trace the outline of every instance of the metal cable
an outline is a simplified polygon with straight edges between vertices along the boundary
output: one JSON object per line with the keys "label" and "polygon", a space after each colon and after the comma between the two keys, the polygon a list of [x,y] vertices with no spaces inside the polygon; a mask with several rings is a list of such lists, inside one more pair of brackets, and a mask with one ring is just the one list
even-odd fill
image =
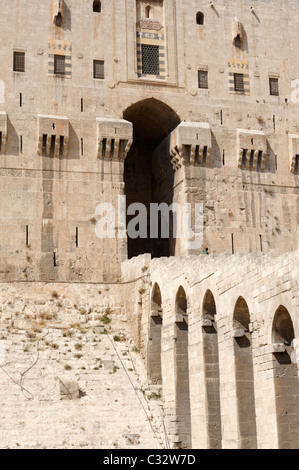
{"label": "metal cable", "polygon": [[133,388],[138,399],[146,415],[147,419],[148,420],[152,430],[158,442],[162,449],[163,449],[163,443],[162,445],[153,426],[146,410],[141,400],[133,383],[130,377],[116,348],[114,343],[110,337],[106,329],[105,330],[106,334],[110,341],[115,351],[124,370],[125,371],[128,378],[132,387]]}

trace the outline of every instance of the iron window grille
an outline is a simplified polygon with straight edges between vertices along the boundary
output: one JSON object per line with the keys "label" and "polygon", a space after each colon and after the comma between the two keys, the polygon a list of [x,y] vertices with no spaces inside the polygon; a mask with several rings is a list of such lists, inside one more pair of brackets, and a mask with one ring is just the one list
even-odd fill
{"label": "iron window grille", "polygon": [[270,94],[270,95],[279,96],[279,89],[278,82],[278,78],[269,78]]}
{"label": "iron window grille", "polygon": [[13,57],[13,70],[17,72],[25,72],[25,53],[23,52],[16,52],[15,50]]}
{"label": "iron window grille", "polygon": [[54,74],[61,75],[65,75],[65,56],[59,55],[54,55]]}
{"label": "iron window grille", "polygon": [[236,73],[234,75],[234,90],[237,92],[243,93],[245,92],[244,81],[244,74]]}
{"label": "iron window grille", "polygon": [[142,44],[142,74],[149,75],[159,75],[160,71],[159,64],[159,46],[147,45]]}
{"label": "iron window grille", "polygon": [[94,72],[93,70],[94,75],[94,79],[104,79],[104,61],[100,60],[94,60]]}
{"label": "iron window grille", "polygon": [[199,70],[198,73],[198,86],[199,88],[208,89],[208,72],[203,70]]}

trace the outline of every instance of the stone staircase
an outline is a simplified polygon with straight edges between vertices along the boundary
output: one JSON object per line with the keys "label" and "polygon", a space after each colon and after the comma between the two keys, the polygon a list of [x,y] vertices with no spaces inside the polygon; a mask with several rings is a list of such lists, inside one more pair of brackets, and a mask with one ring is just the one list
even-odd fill
{"label": "stone staircase", "polygon": [[99,324],[93,326],[76,324],[69,328],[62,328],[54,324],[47,324],[39,326],[35,323],[28,324],[25,329],[21,324],[2,328],[2,335],[0,345],[0,408],[0,448],[70,449],[75,448],[114,449],[161,449],[167,447],[167,438],[164,431],[162,398],[158,387],[148,387],[145,368],[140,354],[125,330],[118,328],[116,317],[109,325]]}

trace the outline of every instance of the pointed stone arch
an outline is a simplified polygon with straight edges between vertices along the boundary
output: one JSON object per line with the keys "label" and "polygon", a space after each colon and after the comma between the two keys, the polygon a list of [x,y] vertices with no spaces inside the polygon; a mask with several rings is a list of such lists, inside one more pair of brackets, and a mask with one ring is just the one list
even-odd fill
{"label": "pointed stone arch", "polygon": [[273,356],[273,364],[276,412],[277,424],[278,446],[281,449],[299,449],[298,427],[299,417],[299,400],[298,377],[298,369],[296,353],[293,347],[295,339],[294,326],[290,313],[284,305],[280,305],[275,312],[272,325],[272,342],[275,346]]}
{"label": "pointed stone arch", "polygon": [[155,283],[152,290],[150,310],[149,329],[148,356],[147,354],[148,366],[148,377],[150,382],[156,384],[162,384],[161,352],[161,348],[162,326],[163,320],[162,301],[162,297],[160,288],[158,284],[159,283]]}
{"label": "pointed stone arch", "polygon": [[237,300],[235,305],[233,317],[234,356],[235,360],[235,375],[236,385],[237,407],[239,434],[239,447],[243,449],[253,449],[257,447],[256,415],[255,406],[254,377],[252,350],[252,343],[250,323],[251,322],[249,309],[246,301],[241,295]]}
{"label": "pointed stone arch", "polygon": [[203,335],[203,350],[204,370],[206,393],[206,403],[208,446],[212,449],[220,449],[222,445],[221,428],[220,392],[219,358],[218,345],[218,337],[216,319],[216,306],[214,296],[210,289],[208,289],[205,294],[203,301],[203,313],[202,317]]}
{"label": "pointed stone arch", "polygon": [[191,448],[191,418],[190,395],[189,372],[189,359],[188,348],[189,344],[188,337],[188,305],[187,296],[184,288],[181,285],[177,290],[175,302],[176,327],[175,336],[175,352],[176,382],[175,386],[176,394],[175,400],[176,406],[176,414],[177,424],[178,442],[177,446],[180,448]]}

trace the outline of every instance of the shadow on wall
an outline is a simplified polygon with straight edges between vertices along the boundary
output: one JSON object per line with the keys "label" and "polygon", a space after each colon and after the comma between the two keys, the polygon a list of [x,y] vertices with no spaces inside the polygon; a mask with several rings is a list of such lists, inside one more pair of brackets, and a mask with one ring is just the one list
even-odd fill
{"label": "shadow on wall", "polygon": [[70,122],[69,125],[69,148],[67,160],[80,160],[81,152],[81,144],[77,134],[74,129]]}
{"label": "shadow on wall", "polygon": [[20,151],[19,148],[19,137],[8,115],[7,117],[7,143],[6,152],[8,155],[19,156]]}

